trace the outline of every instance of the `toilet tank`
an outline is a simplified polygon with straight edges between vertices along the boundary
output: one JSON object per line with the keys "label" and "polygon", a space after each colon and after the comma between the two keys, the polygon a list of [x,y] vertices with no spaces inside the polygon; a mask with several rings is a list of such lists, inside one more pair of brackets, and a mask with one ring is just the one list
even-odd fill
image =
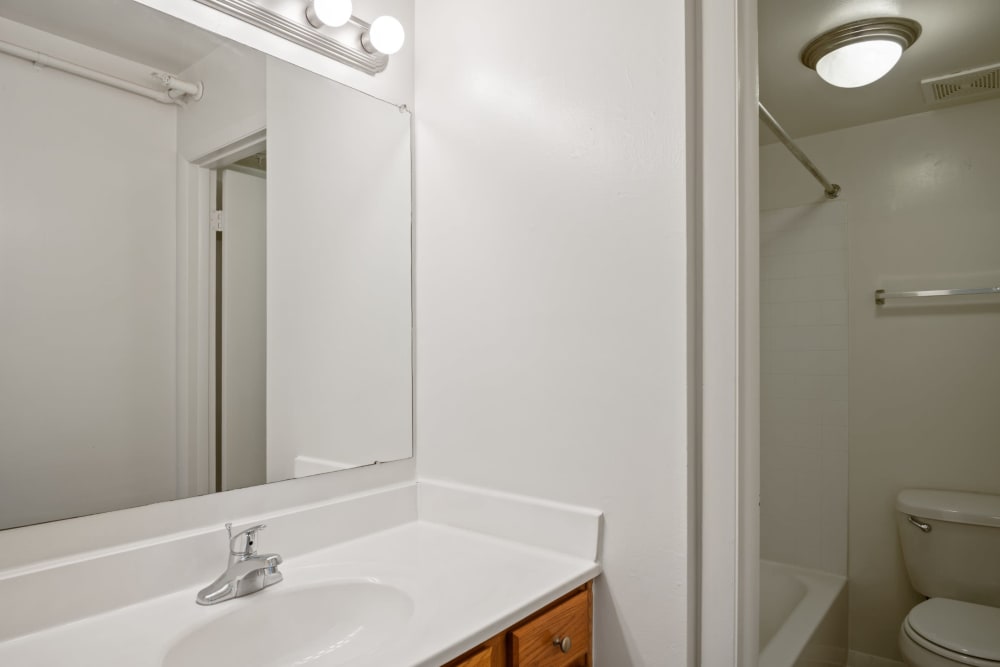
{"label": "toilet tank", "polygon": [[903,490],[897,497],[897,524],[906,568],[913,587],[926,597],[940,597],[1000,607],[1000,496],[974,493],[934,490]]}

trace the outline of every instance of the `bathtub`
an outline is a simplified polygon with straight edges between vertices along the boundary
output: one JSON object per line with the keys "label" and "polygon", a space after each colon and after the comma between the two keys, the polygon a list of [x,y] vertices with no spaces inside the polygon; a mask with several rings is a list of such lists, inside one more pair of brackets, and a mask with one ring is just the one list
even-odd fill
{"label": "bathtub", "polygon": [[760,652],[759,667],[815,667],[846,664],[847,652],[847,598],[845,577],[770,561],[761,560],[760,589]]}

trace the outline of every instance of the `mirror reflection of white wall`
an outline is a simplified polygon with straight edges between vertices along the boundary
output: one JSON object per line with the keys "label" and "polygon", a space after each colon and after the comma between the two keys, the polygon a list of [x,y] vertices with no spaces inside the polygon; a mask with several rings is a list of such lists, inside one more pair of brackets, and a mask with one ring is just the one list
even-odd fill
{"label": "mirror reflection of white wall", "polygon": [[[0,7],[0,39],[153,88],[150,71],[163,71],[206,84],[203,98],[182,105],[166,104],[8,55],[0,55],[0,147],[0,369],[0,529],[129,507],[411,456],[410,174],[409,115],[391,105],[131,2],[102,0],[82,10],[73,2],[10,0]],[[268,167],[255,170],[249,160],[266,149]],[[221,208],[224,222],[216,229],[213,213]]]}
{"label": "mirror reflection of white wall", "polygon": [[267,60],[267,107],[269,144],[268,217],[268,482],[315,472],[336,470],[409,455],[411,425],[410,182],[409,113],[340,86],[315,87],[316,76],[275,59]]}
{"label": "mirror reflection of white wall", "polygon": [[[174,498],[176,485],[175,378],[176,109],[124,92],[0,54],[0,144],[4,156],[0,163],[0,443],[0,528],[61,518]],[[1,38],[69,50],[65,40],[4,21]]]}

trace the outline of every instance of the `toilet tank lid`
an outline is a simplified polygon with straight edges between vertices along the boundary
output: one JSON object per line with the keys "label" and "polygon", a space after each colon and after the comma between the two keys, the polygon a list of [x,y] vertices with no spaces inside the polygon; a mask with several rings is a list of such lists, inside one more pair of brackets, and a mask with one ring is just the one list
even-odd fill
{"label": "toilet tank lid", "polygon": [[977,493],[937,490],[920,490],[908,489],[900,492],[897,498],[897,508],[901,513],[908,514],[927,519],[934,519],[950,522],[995,527],[1000,527],[1000,496]]}

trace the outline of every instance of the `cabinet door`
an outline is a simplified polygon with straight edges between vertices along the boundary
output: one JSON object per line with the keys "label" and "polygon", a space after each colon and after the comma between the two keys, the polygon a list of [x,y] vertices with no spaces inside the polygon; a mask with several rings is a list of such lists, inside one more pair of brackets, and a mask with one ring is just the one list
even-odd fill
{"label": "cabinet door", "polygon": [[568,599],[536,618],[510,632],[511,663],[512,667],[591,667],[591,591],[587,589]]}
{"label": "cabinet door", "polygon": [[449,667],[492,667],[493,663],[493,651],[492,647],[487,647],[472,655],[464,659],[460,662],[454,664]]}
{"label": "cabinet door", "polygon": [[479,647],[451,662],[446,664],[445,667],[506,667],[504,645],[504,635],[500,634]]}

